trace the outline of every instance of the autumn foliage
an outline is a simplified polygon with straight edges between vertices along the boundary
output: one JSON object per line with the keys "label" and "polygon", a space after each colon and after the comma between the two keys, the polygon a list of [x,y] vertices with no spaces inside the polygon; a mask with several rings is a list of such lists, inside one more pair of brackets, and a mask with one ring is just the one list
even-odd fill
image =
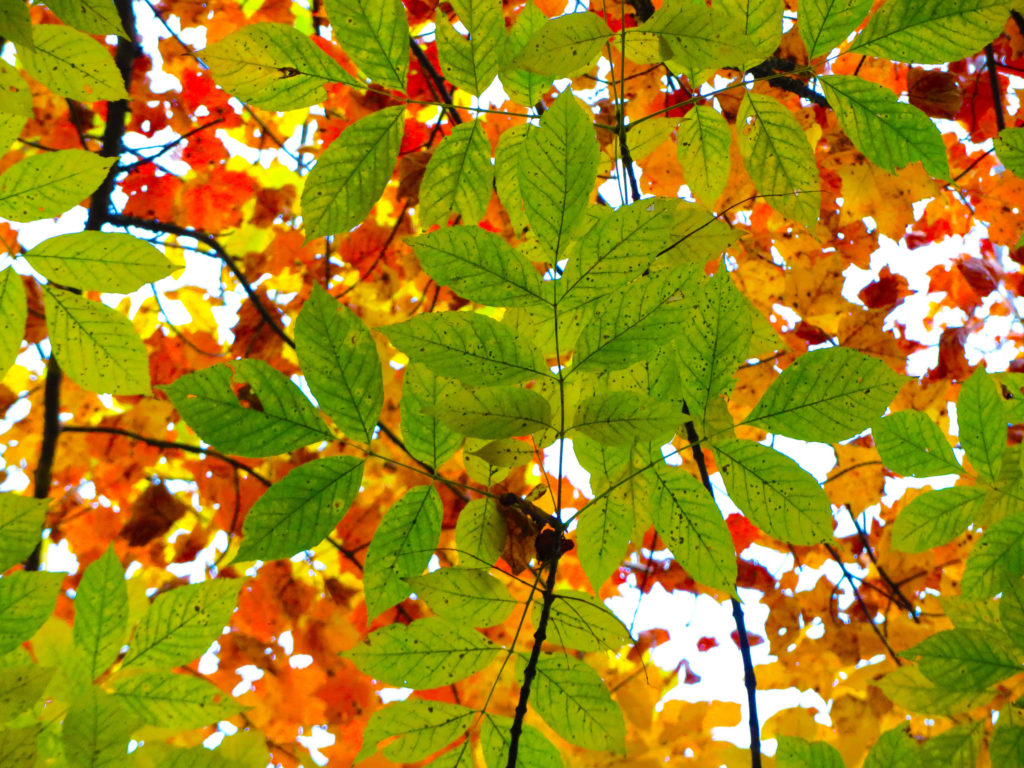
{"label": "autumn foliage", "polygon": [[[1024,113],[1017,113],[1024,62],[1024,16],[1007,0],[503,0],[156,1],[0,0],[0,411],[4,427],[0,498],[0,767],[426,765],[437,768],[678,765],[803,767],[1024,766],[1024,326]],[[619,595],[659,604],[663,625],[638,627],[606,602]],[[813,693],[824,705],[765,710],[769,691]],[[676,620],[694,605],[722,609],[729,629]],[[713,699],[687,702],[686,687],[721,680]],[[679,651],[667,671],[653,662],[670,642]]]}

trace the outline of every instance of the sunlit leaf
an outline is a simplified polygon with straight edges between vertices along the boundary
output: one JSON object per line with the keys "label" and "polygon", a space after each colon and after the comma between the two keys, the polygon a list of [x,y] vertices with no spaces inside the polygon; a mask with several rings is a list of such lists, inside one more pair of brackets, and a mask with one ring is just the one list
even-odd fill
{"label": "sunlit leaf", "polygon": [[27,5],[19,0],[0,0],[0,33],[18,46],[19,50],[23,48],[28,49],[32,48],[33,28]]}
{"label": "sunlit leaf", "polygon": [[981,540],[977,542],[971,551],[962,577],[961,588],[963,595],[978,599],[988,598],[1001,591],[1007,581],[1019,579],[1024,573],[1024,518],[1018,515],[999,520],[984,531]]}
{"label": "sunlit leaf", "polygon": [[528,40],[511,62],[513,66],[543,75],[562,77],[573,77],[584,73],[593,65],[611,34],[610,29],[600,17],[590,12],[566,14],[546,22]]}
{"label": "sunlit leaf", "polygon": [[[551,88],[554,78],[549,75],[541,75],[524,68],[517,68],[513,66],[507,66],[499,72],[502,86],[514,102],[526,106],[533,106]],[[547,16],[530,0],[519,13],[506,39],[506,56],[508,60],[515,60],[532,38],[547,21]]]}
{"label": "sunlit leaf", "polygon": [[35,664],[26,664],[3,667],[4,685],[0,692],[0,721],[7,722],[26,711],[30,710],[43,694],[55,671],[53,668],[41,667]]}
{"label": "sunlit leaf", "polygon": [[327,0],[325,6],[334,32],[345,51],[369,78],[387,87],[405,91],[409,59],[409,33],[405,9],[400,0],[381,0],[371,3],[365,3],[358,0]]}
{"label": "sunlit leaf", "polygon": [[406,579],[413,592],[423,599],[434,613],[453,622],[475,627],[487,627],[499,624],[508,618],[517,603],[510,595],[507,588],[496,578],[490,575],[487,568],[470,567],[441,568],[426,574]]}
{"label": "sunlit leaf", "polygon": [[1003,401],[995,381],[979,368],[962,384],[960,395],[957,401],[957,420],[960,440],[971,466],[986,480],[998,479],[1006,447],[1007,421]]}
{"label": "sunlit leaf", "polygon": [[75,600],[74,638],[75,646],[83,650],[86,661],[88,678],[93,681],[116,660],[124,643],[128,627],[129,602],[123,567],[112,546],[86,569],[77,589]]}
{"label": "sunlit leaf", "polygon": [[865,758],[864,768],[916,768],[919,764],[919,743],[910,735],[908,727],[901,725],[881,734]]}
{"label": "sunlit leaf", "polygon": [[446,387],[436,405],[429,409],[429,413],[436,416],[450,428],[464,435],[492,440],[531,434],[550,427],[551,409],[547,400],[533,390],[504,386],[467,388],[456,385]]}
{"label": "sunlit leaf", "polygon": [[971,709],[991,699],[991,693],[958,690],[937,686],[928,679],[917,666],[905,665],[893,670],[879,680],[878,687],[888,698],[898,705],[916,713],[931,715],[951,715]]}
{"label": "sunlit leaf", "polygon": [[36,499],[9,492],[1,492],[0,497],[0,572],[5,571],[26,558],[39,543],[48,505],[46,499]]}
{"label": "sunlit leaf", "polygon": [[[487,768],[506,768],[510,744],[510,730],[513,722],[512,718],[488,713],[485,717],[481,728],[481,743]],[[538,768],[563,768],[564,764],[559,750],[535,727],[524,724],[517,747],[517,755],[522,764]]]}
{"label": "sunlit leaf", "polygon": [[115,698],[125,709],[146,723],[167,728],[191,729],[230,718],[243,708],[228,695],[206,680],[187,674],[177,674],[170,672],[146,672],[127,677],[117,682],[114,691]]}
{"label": "sunlit leaf", "polygon": [[790,736],[778,735],[777,739],[776,764],[779,768],[844,768],[844,761],[838,750],[833,746],[825,742],[810,742],[802,738]]}
{"label": "sunlit leaf", "polygon": [[872,6],[872,0],[804,0],[799,9],[798,31],[804,41],[810,58],[814,58],[828,52],[841,43],[859,26]]}
{"label": "sunlit leaf", "polygon": [[112,0],[52,0],[48,5],[59,18],[67,24],[83,32],[95,35],[115,35],[126,36],[117,8]]}
{"label": "sunlit leaf", "polygon": [[31,265],[47,279],[65,286],[84,290],[123,293],[132,292],[146,284],[169,276],[175,268],[160,251],[150,244],[124,233],[87,232],[63,234],[46,240],[24,255]]}
{"label": "sunlit leaf", "polygon": [[[620,620],[598,599],[584,592],[573,590],[556,590],[550,611],[546,636],[548,641],[567,648],[585,651],[610,650],[615,651],[630,640],[629,632]],[[539,624],[543,606],[539,601],[534,604],[532,619],[535,626]]]}
{"label": "sunlit leaf", "polygon": [[938,686],[954,690],[980,691],[1020,671],[1022,667],[1017,658],[1017,653],[1000,642],[997,636],[978,630],[953,629],[941,631],[927,638],[902,654],[907,658],[918,661],[921,672],[930,680]]}
{"label": "sunlit leaf", "polygon": [[88,34],[68,26],[45,24],[38,24],[33,27],[33,45],[19,51],[19,57],[30,75],[56,94],[84,102],[104,100],[111,101],[127,98],[121,75],[110,53]]}
{"label": "sunlit leaf", "polygon": [[500,0],[452,0],[451,4],[457,14],[459,20],[469,33],[469,39],[465,38],[454,29],[446,16],[439,11],[435,20],[438,52],[446,78],[457,87],[474,95],[480,95],[491,83],[497,74],[505,51],[505,24]]}
{"label": "sunlit leaf", "polygon": [[459,514],[456,529],[456,541],[460,562],[470,568],[483,566],[488,567],[494,564],[502,553],[507,533],[506,524],[493,499],[488,498],[478,498],[470,501]]}
{"label": "sunlit leaf", "polygon": [[450,216],[457,214],[465,224],[475,224],[485,215],[492,193],[494,171],[491,162],[491,148],[480,121],[474,120],[455,126],[447,137],[435,149],[424,174],[420,190],[420,217],[424,226],[447,222]]}
{"label": "sunlit leaf", "polygon": [[59,573],[18,571],[0,578],[0,654],[9,652],[31,637],[43,624],[53,611],[56,598],[65,574]]}
{"label": "sunlit leaf", "polygon": [[633,489],[617,489],[587,505],[579,519],[576,536],[580,562],[592,586],[597,591],[624,558],[634,525],[634,517],[627,493]]}
{"label": "sunlit leaf", "polygon": [[582,401],[577,409],[572,421],[572,428],[593,439],[609,445],[638,441],[649,442],[666,442],[675,431],[682,418],[676,406],[670,402],[658,400],[637,392],[618,391],[599,394]]}
{"label": "sunlit leaf", "polygon": [[116,765],[124,762],[129,737],[142,722],[123,707],[115,696],[106,693],[96,686],[91,686],[82,691],[78,692],[64,721],[61,735],[68,764],[73,768],[97,768]]}
{"label": "sunlit leaf", "polygon": [[415,699],[391,703],[373,713],[363,735],[363,745],[354,762],[356,764],[373,755],[380,741],[396,735],[400,738],[388,743],[381,752],[390,760],[403,763],[419,761],[451,743],[470,727],[476,715],[475,710],[453,703]]}
{"label": "sunlit leaf", "polygon": [[1024,177],[1024,128],[1018,127],[1010,127],[1002,130],[994,140],[994,146],[998,157],[1001,163],[1018,177]]}
{"label": "sunlit leaf", "polygon": [[459,449],[463,437],[448,427],[435,416],[426,413],[426,409],[437,409],[448,380],[440,378],[422,364],[412,362],[406,369],[401,397],[402,437],[411,455],[435,468],[447,461]]}
{"label": "sunlit leaf", "polygon": [[871,428],[876,446],[886,467],[903,475],[926,477],[960,472],[961,468],[954,455],[951,447],[942,431],[926,414],[915,411],[899,411],[883,418]]}
{"label": "sunlit leaf", "polygon": [[58,216],[82,201],[102,183],[114,161],[83,150],[70,149],[44,153],[25,158],[7,169],[0,177],[0,216],[14,221],[25,222]]}
{"label": "sunlit leaf", "polygon": [[725,189],[730,169],[727,159],[732,136],[729,126],[724,117],[712,107],[707,105],[698,105],[688,112],[681,123],[678,131],[677,144],[678,159],[684,171],[686,182],[696,197],[711,208]]}
{"label": "sunlit leaf", "polygon": [[892,545],[894,549],[907,552],[919,552],[945,544],[964,531],[975,518],[978,504],[987,496],[985,490],[974,486],[962,486],[929,491],[915,498],[899,512],[892,529]]}

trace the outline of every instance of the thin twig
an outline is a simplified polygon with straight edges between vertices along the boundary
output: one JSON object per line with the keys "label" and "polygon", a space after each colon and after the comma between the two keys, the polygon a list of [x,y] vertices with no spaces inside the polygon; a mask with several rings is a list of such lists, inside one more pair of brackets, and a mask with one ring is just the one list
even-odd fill
{"label": "thin twig", "polygon": [[863,614],[870,624],[874,632],[883,645],[890,656],[898,666],[902,666],[902,661],[894,650],[870,613],[852,577],[838,552],[830,544],[824,543],[825,547],[838,565],[853,591],[855,598]]}
{"label": "thin twig", "polygon": [[442,102],[452,124],[456,125],[463,122],[461,117],[455,108],[444,80],[415,39],[410,36],[409,41],[412,52],[427,76],[428,84],[436,97]]}

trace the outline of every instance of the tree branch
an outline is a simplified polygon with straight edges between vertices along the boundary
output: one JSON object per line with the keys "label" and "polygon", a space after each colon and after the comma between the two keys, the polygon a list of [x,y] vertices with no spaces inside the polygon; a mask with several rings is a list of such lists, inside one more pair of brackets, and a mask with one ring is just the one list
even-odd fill
{"label": "tree branch", "polygon": [[986,64],[995,112],[997,127],[1000,132],[1005,128],[1005,119],[1001,91],[999,85],[993,46],[990,42],[985,48]]}
{"label": "tree branch", "polygon": [[464,122],[453,104],[452,99],[444,80],[415,39],[410,36],[409,43],[413,54],[426,74],[432,91],[438,99],[446,105],[445,109],[453,126]]}

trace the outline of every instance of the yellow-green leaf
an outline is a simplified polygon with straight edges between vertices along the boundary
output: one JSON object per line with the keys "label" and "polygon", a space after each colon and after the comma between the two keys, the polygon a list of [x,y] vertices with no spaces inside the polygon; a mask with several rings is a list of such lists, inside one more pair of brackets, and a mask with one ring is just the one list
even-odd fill
{"label": "yellow-green leaf", "polygon": [[581,13],[569,13],[548,21],[533,34],[511,62],[512,66],[544,75],[559,77],[575,77],[588,71],[601,53],[612,32],[597,14],[586,11]]}
{"label": "yellow-green leaf", "polygon": [[405,9],[400,0],[375,0],[371,3],[354,0],[326,0],[326,10],[335,34],[344,50],[362,71],[371,79],[389,88],[405,91],[409,60],[409,30]]}
{"label": "yellow-green leaf", "polygon": [[20,345],[25,333],[27,314],[27,301],[21,277],[9,266],[0,272],[0,380],[14,363],[20,350]]}
{"label": "yellow-green leaf", "polygon": [[18,222],[26,222],[58,216],[79,203],[97,189],[104,180],[114,161],[84,150],[60,150],[31,156],[19,161],[0,176],[0,216]]}
{"label": "yellow-green leaf", "polygon": [[468,39],[459,34],[442,11],[438,10],[435,22],[437,33],[437,50],[445,76],[455,86],[477,97],[493,82],[505,53],[505,25],[501,0],[451,0],[451,4],[469,35]]}
{"label": "yellow-green leaf", "polygon": [[872,0],[801,0],[797,24],[798,30],[805,43],[810,58],[814,58],[830,51],[845,40],[861,23],[872,6]]}
{"label": "yellow-green leaf", "polygon": [[473,120],[455,126],[449,135],[437,146],[425,170],[420,190],[420,217],[424,228],[433,224],[446,224],[450,216],[457,214],[465,224],[476,224],[486,213],[492,194],[494,172],[491,162],[491,148],[480,121]]}
{"label": "yellow-green leaf", "polygon": [[712,208],[724,190],[730,173],[729,150],[732,138],[730,128],[724,117],[710,105],[698,105],[688,112],[680,125],[677,136],[677,148],[678,158],[684,172],[686,182],[695,196],[707,206]]}
{"label": "yellow-green leaf", "polygon": [[71,27],[62,25],[39,24],[33,27],[33,46],[19,52],[26,70],[37,80],[56,94],[84,102],[120,100],[128,97],[121,75],[110,53],[99,43],[87,34]]}
{"label": "yellow-green leaf", "polygon": [[33,267],[49,280],[66,286],[83,290],[119,293],[128,293],[171,274],[176,268],[156,247],[131,235],[120,233],[86,231],[61,235],[44,241],[24,255]]}

